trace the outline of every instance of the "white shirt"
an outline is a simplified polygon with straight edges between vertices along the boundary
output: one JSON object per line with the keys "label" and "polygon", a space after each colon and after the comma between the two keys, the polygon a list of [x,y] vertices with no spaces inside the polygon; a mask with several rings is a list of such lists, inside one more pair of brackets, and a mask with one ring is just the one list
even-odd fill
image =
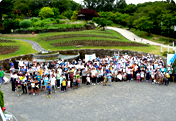
{"label": "white shirt", "polygon": [[51,81],[51,85],[55,85],[55,81],[56,79],[57,78],[53,77],[49,80]]}

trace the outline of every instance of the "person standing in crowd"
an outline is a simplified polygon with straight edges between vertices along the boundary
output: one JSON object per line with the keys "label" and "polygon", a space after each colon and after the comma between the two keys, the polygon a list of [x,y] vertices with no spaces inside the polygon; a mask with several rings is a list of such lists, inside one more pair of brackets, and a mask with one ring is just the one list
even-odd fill
{"label": "person standing in crowd", "polygon": [[22,75],[24,76],[20,77],[20,79],[21,83],[23,92],[23,94],[27,94],[27,90],[26,83],[27,80],[24,74]]}
{"label": "person standing in crowd", "polygon": [[94,66],[91,72],[92,81],[92,85],[96,85],[97,73],[96,68]]}
{"label": "person standing in crowd", "polygon": [[59,72],[60,71],[57,71],[56,78],[57,84],[57,88],[60,88],[60,76],[61,76]]}
{"label": "person standing in crowd", "polygon": [[53,74],[50,79],[51,87],[51,88],[54,92],[55,94],[56,90],[56,84],[55,86],[56,82],[56,79],[54,75],[55,74]]}
{"label": "person standing in crowd", "polygon": [[0,85],[4,84],[3,83],[4,71],[3,72],[2,68],[0,68]]}
{"label": "person standing in crowd", "polygon": [[47,93],[47,98],[50,98],[51,96],[51,88],[50,81],[47,86],[48,94]]}

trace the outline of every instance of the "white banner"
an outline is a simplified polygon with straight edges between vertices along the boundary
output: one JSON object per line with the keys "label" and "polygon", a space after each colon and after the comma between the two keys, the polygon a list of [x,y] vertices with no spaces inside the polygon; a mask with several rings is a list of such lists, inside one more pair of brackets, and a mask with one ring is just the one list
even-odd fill
{"label": "white banner", "polygon": [[167,54],[167,65],[170,65],[172,63],[170,61],[174,55],[175,54]]}
{"label": "white banner", "polygon": [[95,53],[90,55],[85,54],[85,62],[92,61],[94,59],[96,59],[96,57]]}

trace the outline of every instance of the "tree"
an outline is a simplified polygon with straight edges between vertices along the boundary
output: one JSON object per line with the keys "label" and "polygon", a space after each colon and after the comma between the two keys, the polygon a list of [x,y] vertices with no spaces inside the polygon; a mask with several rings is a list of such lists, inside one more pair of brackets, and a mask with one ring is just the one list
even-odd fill
{"label": "tree", "polygon": [[14,5],[14,4],[13,0],[2,0],[0,3],[0,20],[1,22],[2,14],[4,14],[11,15],[13,11]]}
{"label": "tree", "polygon": [[58,8],[52,8],[53,12],[54,12],[54,16],[52,17],[56,18],[59,18],[60,13]]}
{"label": "tree", "polygon": [[50,18],[54,16],[54,13],[52,8],[48,7],[44,7],[40,10],[39,15],[42,19],[46,18]]}
{"label": "tree", "polygon": [[104,18],[96,17],[95,17],[91,20],[96,23],[97,23],[99,28],[103,28],[103,30],[105,30],[105,26],[110,26],[112,23],[113,22]]}
{"label": "tree", "polygon": [[150,35],[151,29],[153,29],[153,21],[151,21],[149,17],[144,16],[140,17],[140,18],[136,20],[135,19],[133,24],[137,29],[147,31]]}
{"label": "tree", "polygon": [[79,10],[78,15],[81,14],[85,15],[85,20],[92,20],[93,17],[100,17],[96,11],[91,9],[80,9],[80,12]]}
{"label": "tree", "polygon": [[73,15],[73,11],[71,10],[67,10],[69,11],[64,11],[62,14],[62,15],[68,17],[66,18],[71,19],[72,15]]}
{"label": "tree", "polygon": [[79,14],[75,11],[74,10],[72,17],[71,16],[71,21],[73,21],[73,22],[77,20],[77,15]]}
{"label": "tree", "polygon": [[53,7],[58,8],[61,14],[65,11],[71,9],[71,7],[70,0],[53,0],[51,3],[51,7]]}
{"label": "tree", "polygon": [[115,8],[116,8],[118,12],[124,13],[124,9],[126,8],[127,4],[126,5],[126,0],[116,0],[116,3]]}

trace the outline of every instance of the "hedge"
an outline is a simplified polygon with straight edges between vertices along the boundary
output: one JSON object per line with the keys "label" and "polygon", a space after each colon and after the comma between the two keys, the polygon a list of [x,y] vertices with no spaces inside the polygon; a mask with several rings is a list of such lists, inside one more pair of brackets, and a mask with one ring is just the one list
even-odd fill
{"label": "hedge", "polygon": [[2,91],[0,89],[0,107],[4,107],[4,96]]}

